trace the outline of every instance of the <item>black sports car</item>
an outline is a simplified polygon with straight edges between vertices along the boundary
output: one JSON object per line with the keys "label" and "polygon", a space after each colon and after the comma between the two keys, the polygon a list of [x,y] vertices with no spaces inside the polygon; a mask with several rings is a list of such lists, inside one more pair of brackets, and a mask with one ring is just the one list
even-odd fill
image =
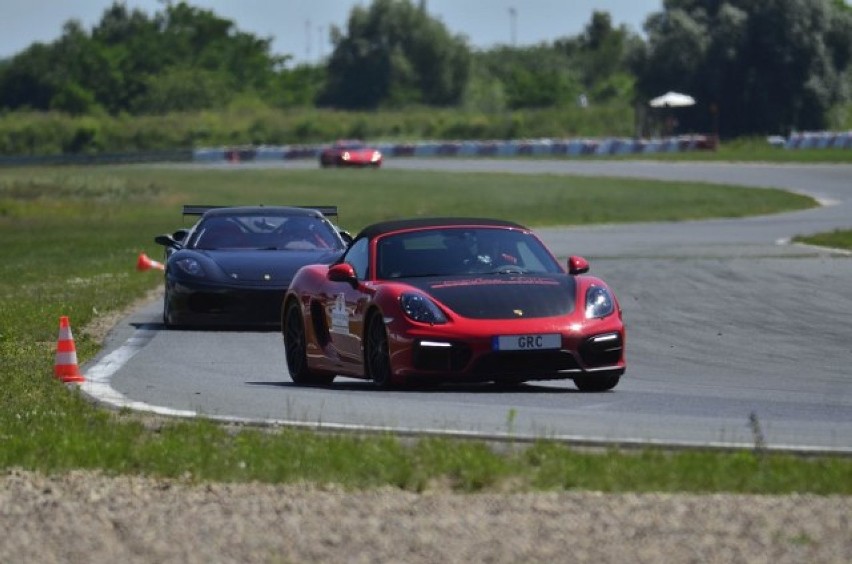
{"label": "black sports car", "polygon": [[307,264],[332,264],[344,253],[348,235],[332,224],[326,216],[337,216],[337,208],[332,206],[304,207],[264,206],[240,207],[184,206],[183,214],[202,216],[192,227],[156,237],[155,241],[165,247],[165,289],[163,319],[167,327],[191,325],[200,326],[280,326],[282,298],[297,270]]}

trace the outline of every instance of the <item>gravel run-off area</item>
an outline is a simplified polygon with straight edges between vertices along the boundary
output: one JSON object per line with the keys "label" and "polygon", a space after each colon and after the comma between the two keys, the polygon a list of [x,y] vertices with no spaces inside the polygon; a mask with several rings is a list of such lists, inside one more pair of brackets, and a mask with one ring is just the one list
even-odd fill
{"label": "gravel run-off area", "polygon": [[460,494],[439,489],[415,494],[390,488],[348,493],[335,486],[244,484],[195,484],[188,481],[131,476],[111,477],[84,470],[51,476],[10,468],[0,475],[0,563],[182,563],[397,562],[401,563],[504,562],[589,562],[852,563],[852,497],[797,495],[788,496],[661,494],[615,494],[591,492],[499,493]]}

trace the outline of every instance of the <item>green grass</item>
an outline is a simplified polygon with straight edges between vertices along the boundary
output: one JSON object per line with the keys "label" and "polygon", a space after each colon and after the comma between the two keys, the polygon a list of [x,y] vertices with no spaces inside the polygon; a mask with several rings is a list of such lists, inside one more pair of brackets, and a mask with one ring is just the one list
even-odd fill
{"label": "green grass", "polygon": [[371,437],[331,436],[296,430],[235,430],[204,421],[167,421],[154,427],[146,417],[94,408],[80,393],[70,392],[51,375],[60,315],[70,316],[80,364],[93,357],[101,344],[83,329],[95,318],[123,308],[162,282],[157,273],[134,271],[137,253],[162,256],[152,237],[182,225],[180,206],[185,203],[230,204],[335,204],[341,207],[341,224],[354,232],[371,221],[410,215],[475,215],[511,218],[534,226],[657,220],[671,221],[785,211],[813,206],[811,199],[783,192],[704,185],[568,177],[378,171],[193,170],[133,167],[0,169],[0,370],[0,468],[20,467],[54,473],[74,468],[95,468],[111,474],[140,473],[163,476],[190,476],[195,480],[338,483],[352,489],[391,485],[417,492],[439,482],[460,491],[519,489],[588,489],[608,491],[725,491],[771,493],[802,492],[849,494],[852,489],[852,461],[844,459],[809,459],[755,452],[732,454],[693,452],[669,454],[657,451],[584,453],[548,441],[502,454],[480,443],[425,439],[409,443],[391,436]]}
{"label": "green grass", "polygon": [[835,231],[808,236],[798,236],[793,238],[793,241],[814,245],[839,249],[852,250],[852,230],[835,230]]}

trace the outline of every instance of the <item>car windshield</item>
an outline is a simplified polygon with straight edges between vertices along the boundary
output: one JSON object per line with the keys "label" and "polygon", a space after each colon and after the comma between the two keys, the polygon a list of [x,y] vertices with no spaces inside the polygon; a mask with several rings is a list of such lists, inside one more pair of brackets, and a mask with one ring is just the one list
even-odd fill
{"label": "car windshield", "polygon": [[222,249],[307,250],[342,250],[345,246],[331,224],[322,218],[302,215],[295,216],[246,214],[242,215],[216,216],[203,219],[194,231],[188,247],[207,250]]}
{"label": "car windshield", "polygon": [[555,273],[562,272],[560,265],[538,239],[527,233],[515,229],[495,227],[472,228],[468,227],[443,227],[382,236],[376,243],[376,262],[377,278],[388,279],[429,276],[484,274],[498,274]]}

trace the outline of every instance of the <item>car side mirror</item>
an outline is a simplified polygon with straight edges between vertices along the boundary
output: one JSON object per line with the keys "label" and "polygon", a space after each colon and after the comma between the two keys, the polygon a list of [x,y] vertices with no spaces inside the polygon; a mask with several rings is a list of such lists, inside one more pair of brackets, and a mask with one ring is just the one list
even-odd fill
{"label": "car side mirror", "polygon": [[570,256],[567,261],[568,269],[569,274],[574,275],[582,274],[588,272],[590,267],[589,262],[582,257],[578,256]]}
{"label": "car side mirror", "polygon": [[338,263],[331,266],[328,271],[327,278],[333,282],[343,282],[348,283],[354,287],[357,287],[358,283],[357,277],[353,267],[351,264],[345,262],[341,263]]}
{"label": "car side mirror", "polygon": [[347,246],[348,246],[353,242],[354,238],[348,231],[340,229],[338,229],[338,232],[341,237]]}
{"label": "car side mirror", "polygon": [[175,240],[172,235],[166,235],[160,235],[155,237],[154,240],[156,243],[171,249],[178,249],[182,248],[181,243]]}

